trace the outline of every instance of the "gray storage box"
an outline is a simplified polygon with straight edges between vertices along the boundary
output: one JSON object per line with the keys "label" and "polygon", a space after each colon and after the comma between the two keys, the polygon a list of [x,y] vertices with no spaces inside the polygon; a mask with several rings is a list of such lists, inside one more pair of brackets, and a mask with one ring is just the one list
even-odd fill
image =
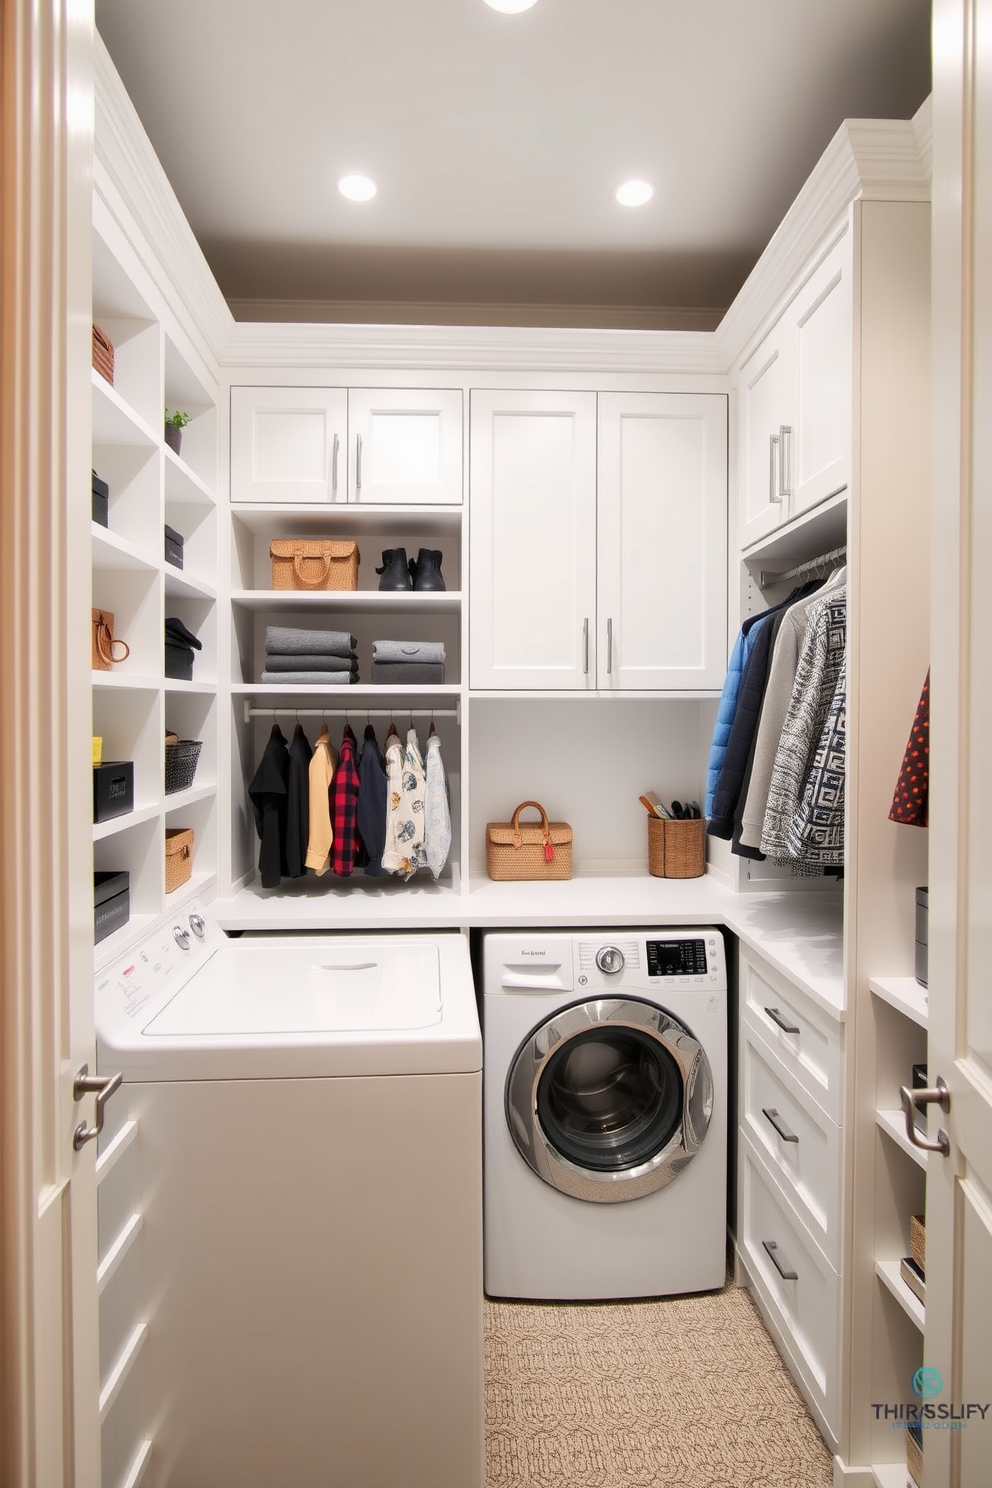
{"label": "gray storage box", "polygon": [[184,567],[184,538],[177,531],[167,524],[164,525],[164,556],[166,561],[180,569]]}
{"label": "gray storage box", "polygon": [[371,680],[373,684],[399,686],[444,684],[445,666],[444,662],[434,663],[389,663],[373,661],[371,671]]}
{"label": "gray storage box", "polygon": [[915,980],[924,987],[928,986],[928,887],[916,888],[915,969]]}

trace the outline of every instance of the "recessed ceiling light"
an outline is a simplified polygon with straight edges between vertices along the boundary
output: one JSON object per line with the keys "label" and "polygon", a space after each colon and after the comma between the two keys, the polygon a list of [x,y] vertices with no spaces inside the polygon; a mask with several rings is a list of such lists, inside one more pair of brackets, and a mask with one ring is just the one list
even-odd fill
{"label": "recessed ceiling light", "polygon": [[350,200],[362,202],[372,199],[377,193],[377,185],[371,178],[363,174],[349,174],[342,177],[338,182],[338,189],[341,194]]}
{"label": "recessed ceiling light", "polygon": [[626,206],[640,206],[645,204],[654,196],[654,187],[648,182],[637,179],[633,179],[621,183],[616,189],[614,193],[615,200],[620,204]]}
{"label": "recessed ceiling light", "polygon": [[503,13],[514,14],[522,12],[530,8],[535,4],[537,0],[485,0],[485,3],[495,10]]}

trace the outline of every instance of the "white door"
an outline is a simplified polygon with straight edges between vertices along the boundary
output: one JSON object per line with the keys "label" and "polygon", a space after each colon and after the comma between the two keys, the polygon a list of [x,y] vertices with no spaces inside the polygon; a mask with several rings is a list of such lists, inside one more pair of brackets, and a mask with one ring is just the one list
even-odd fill
{"label": "white door", "polygon": [[786,486],[785,465],[793,422],[792,401],[792,344],[790,330],[783,317],[770,331],[740,370],[738,387],[740,427],[740,448],[739,541],[743,549],[766,535],[788,518],[783,494]]}
{"label": "white door", "polygon": [[[992,936],[992,802],[986,765],[992,728],[988,578],[992,554],[992,432],[987,415],[992,386],[992,0],[939,0],[935,7],[934,169],[934,548],[930,834],[930,1030],[928,1084],[942,1078],[948,1087],[949,1110],[930,1107],[929,1136],[942,1127],[950,1138],[948,1154],[930,1153],[927,1172],[927,1282],[925,1360],[935,1401],[964,1407],[992,1402]],[[925,1431],[926,1481],[947,1488],[984,1488],[989,1483],[992,1410],[956,1431]]]}
{"label": "white door", "polygon": [[607,394],[599,394],[599,432],[597,682],[602,690],[687,690],[719,688],[725,672],[727,580],[726,513],[727,485],[727,400],[722,394]]}
{"label": "white door", "polygon": [[786,313],[794,333],[794,392],[795,428],[785,437],[784,454],[786,515],[789,519],[849,486],[852,415],[852,363],[851,234],[848,230],[814,272]]}
{"label": "white door", "polygon": [[459,504],[462,500],[462,391],[440,389],[350,389],[348,396],[349,437],[351,441],[348,500],[381,504]]}
{"label": "white door", "polygon": [[76,561],[90,542],[90,266],[93,32],[92,9],[55,0],[8,0],[4,7],[4,194],[19,210],[4,215],[2,245],[5,322],[0,383],[0,496],[5,536],[0,548],[0,624],[6,643],[0,693],[6,726],[0,745],[6,784],[0,854],[0,1048],[0,1162],[4,1175],[0,1250],[5,1366],[0,1401],[0,1479],[21,1488],[68,1484],[92,1488],[100,1482],[100,1450],[94,1142],[74,1152],[73,1128],[93,1116],[93,1101],[73,1101],[74,1075],[84,1061],[93,1066],[92,938],[93,934],[89,678],[89,563]]}
{"label": "white door", "polygon": [[470,415],[471,524],[470,545],[470,687],[484,689],[586,690],[596,687],[596,394],[523,391],[472,391]]}
{"label": "white door", "polygon": [[340,388],[274,387],[231,387],[231,501],[282,504],[345,502],[348,490],[347,392]]}

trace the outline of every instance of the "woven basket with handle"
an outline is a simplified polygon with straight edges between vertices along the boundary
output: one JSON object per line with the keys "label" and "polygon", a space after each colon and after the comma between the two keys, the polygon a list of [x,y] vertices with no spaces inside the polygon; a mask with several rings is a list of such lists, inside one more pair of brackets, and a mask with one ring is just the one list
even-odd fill
{"label": "woven basket with handle", "polygon": [[166,894],[171,893],[189,879],[192,873],[194,832],[192,828],[167,828],[165,835],[165,870]]}
{"label": "woven basket with handle", "polygon": [[360,554],[356,542],[319,539],[278,539],[270,542],[272,590],[348,591],[356,589]]}
{"label": "woven basket with handle", "polygon": [[[572,877],[572,827],[564,822],[550,822],[543,807],[535,801],[525,801],[516,808],[509,823],[488,823],[486,829],[486,864],[489,877],[497,881],[566,880]],[[529,806],[540,813],[540,822],[520,822],[520,813]]]}

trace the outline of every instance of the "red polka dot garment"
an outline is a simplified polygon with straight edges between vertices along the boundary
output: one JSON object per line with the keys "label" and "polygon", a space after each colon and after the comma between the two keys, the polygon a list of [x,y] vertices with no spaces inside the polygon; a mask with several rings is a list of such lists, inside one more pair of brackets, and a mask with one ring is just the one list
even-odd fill
{"label": "red polka dot garment", "polygon": [[928,670],[901,769],[888,818],[896,822],[924,827],[928,824],[929,726],[929,693],[930,675]]}

